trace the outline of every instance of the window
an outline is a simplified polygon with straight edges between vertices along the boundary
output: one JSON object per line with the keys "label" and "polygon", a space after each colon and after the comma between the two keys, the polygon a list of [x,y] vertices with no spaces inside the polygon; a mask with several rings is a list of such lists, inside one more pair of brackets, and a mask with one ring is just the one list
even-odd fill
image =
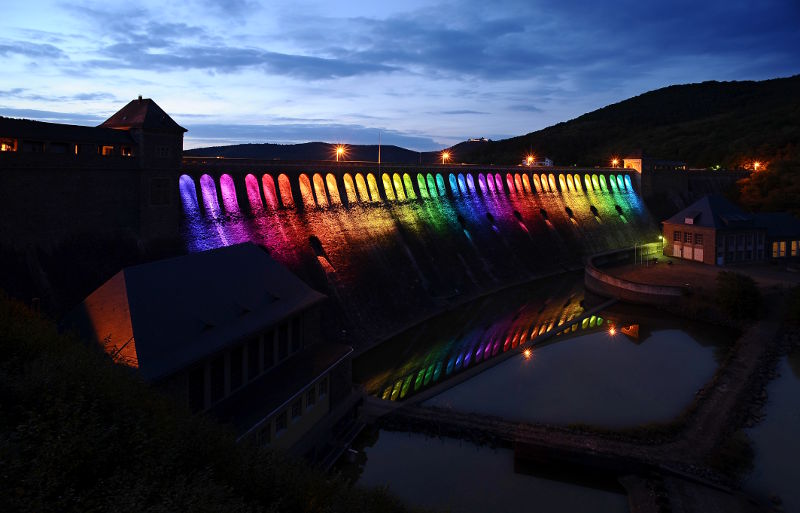
{"label": "window", "polygon": [[158,157],[161,158],[168,158],[170,155],[169,147],[165,146],[158,146],[156,152]]}
{"label": "window", "polygon": [[684,235],[684,243],[692,244],[692,234],[687,232],[685,232]]}
{"label": "window", "polygon": [[287,413],[285,410],[277,415],[275,422],[276,426],[276,434],[280,433],[285,430],[286,430],[287,426]]}
{"label": "window", "polygon": [[294,420],[298,418],[302,415],[302,398],[300,398],[295,401],[292,405],[291,409],[292,419]]}
{"label": "window", "polygon": [[17,140],[10,138],[0,138],[0,152],[17,152]]}
{"label": "window", "polygon": [[302,326],[301,317],[298,316],[293,319],[292,322],[291,349],[292,353],[296,352],[300,350],[302,346]]}
{"label": "window", "polygon": [[129,157],[133,156],[132,148],[129,146],[121,146],[120,149],[120,155],[125,157]]}
{"label": "window", "polygon": [[785,257],[786,255],[786,241],[780,241],[779,246],[779,257]]}
{"label": "window", "polygon": [[274,331],[270,330],[264,336],[264,343],[263,362],[262,360],[264,370],[268,370],[270,368],[274,365]]}
{"label": "window", "polygon": [[114,147],[109,145],[102,145],[100,148],[100,152],[102,156],[112,156],[114,152]]}
{"label": "window", "polygon": [[224,384],[225,373],[224,356],[218,356],[211,361],[211,402],[212,404],[222,399],[225,393],[225,382]]}
{"label": "window", "polygon": [[316,402],[316,388],[312,386],[307,392],[306,395],[306,403],[307,407],[309,407],[313,406]]}
{"label": "window", "polygon": [[247,379],[252,380],[259,375],[259,360],[260,356],[259,352],[260,342],[258,338],[255,338],[248,340],[247,345],[248,350],[247,361],[248,374]]}
{"label": "window", "polygon": [[242,386],[243,380],[243,366],[244,346],[240,345],[232,350],[230,354],[230,389],[235,390]]}
{"label": "window", "polygon": [[267,446],[271,441],[271,422],[268,422],[259,429],[257,433],[257,445],[261,447]]}
{"label": "window", "polygon": [[189,406],[192,413],[195,413],[203,410],[205,406],[205,366],[199,366],[190,370],[188,378],[189,398]]}
{"label": "window", "polygon": [[698,245],[702,245],[703,243],[703,234],[696,234],[698,233],[694,234],[694,243]]}
{"label": "window", "polygon": [[288,356],[288,347],[289,339],[288,327],[289,329],[288,323],[284,323],[279,327],[278,336],[278,353],[279,361],[281,361]]}
{"label": "window", "polygon": [[45,148],[44,142],[38,141],[23,141],[23,152],[30,153],[43,153]]}
{"label": "window", "polygon": [[794,240],[792,241],[791,242],[791,256],[794,257],[798,255],[798,244],[800,241]]}
{"label": "window", "polygon": [[328,390],[328,381],[327,377],[325,378],[319,382],[319,397],[323,397],[327,394]]}
{"label": "window", "polygon": [[49,153],[64,154],[68,153],[68,145],[65,143],[50,143],[48,147]]}
{"label": "window", "polygon": [[773,258],[777,258],[778,256],[778,242],[773,242],[772,247],[772,256]]}
{"label": "window", "polygon": [[679,231],[675,231],[673,235],[673,241],[678,242],[682,241],[681,240],[681,232]]}

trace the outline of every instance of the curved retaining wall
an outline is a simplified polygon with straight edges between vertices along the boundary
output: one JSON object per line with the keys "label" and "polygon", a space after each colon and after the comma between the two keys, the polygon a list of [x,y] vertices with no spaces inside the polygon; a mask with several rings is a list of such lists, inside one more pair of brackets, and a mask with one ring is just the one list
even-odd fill
{"label": "curved retaining wall", "polygon": [[[599,295],[633,303],[656,305],[676,304],[686,294],[686,288],[679,286],[653,285],[631,281],[613,276],[603,271],[600,267],[614,264],[629,263],[634,261],[634,247],[600,254],[590,257],[585,265],[584,282],[586,288]],[[645,255],[657,254],[658,242],[643,246]]]}

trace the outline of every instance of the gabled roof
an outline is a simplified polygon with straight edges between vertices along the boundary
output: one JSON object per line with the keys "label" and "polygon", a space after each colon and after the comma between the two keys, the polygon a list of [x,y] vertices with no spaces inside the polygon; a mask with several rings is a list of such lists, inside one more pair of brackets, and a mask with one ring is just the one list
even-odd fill
{"label": "gabled roof", "polygon": [[133,144],[133,140],[127,132],[101,127],[93,127],[46,122],[24,119],[9,118],[0,116],[0,137],[22,138],[22,139],[57,142],[77,143],[120,144]]}
{"label": "gabled roof", "polygon": [[[711,228],[729,228],[754,226],[754,217],[745,212],[722,196],[715,194],[705,196],[663,222],[666,223],[684,225],[690,225]],[[686,221],[691,218],[691,222]]]}
{"label": "gabled roof", "polygon": [[311,289],[287,269],[271,258],[265,250],[251,242],[125,268],[89,296],[66,321],[100,341],[106,338],[105,350],[120,362],[137,368],[144,380],[154,381],[180,370],[243,339],[259,333],[322,300],[325,296]]}
{"label": "gabled roof", "polygon": [[104,127],[125,130],[138,128],[156,131],[182,133],[188,131],[179,125],[162,109],[151,99],[143,99],[141,96],[137,99],[133,100],[101,124],[100,127]]}

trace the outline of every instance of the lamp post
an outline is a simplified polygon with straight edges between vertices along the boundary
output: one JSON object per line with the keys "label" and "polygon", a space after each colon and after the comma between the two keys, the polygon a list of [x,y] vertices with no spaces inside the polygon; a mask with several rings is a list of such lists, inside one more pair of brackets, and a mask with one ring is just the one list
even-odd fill
{"label": "lamp post", "polygon": [[442,163],[443,164],[445,164],[446,161],[449,161],[450,157],[450,153],[448,151],[444,151],[441,153]]}
{"label": "lamp post", "polygon": [[345,147],[342,145],[338,145],[335,150],[336,156],[336,161],[339,162],[339,160],[340,156],[344,157],[345,151]]}

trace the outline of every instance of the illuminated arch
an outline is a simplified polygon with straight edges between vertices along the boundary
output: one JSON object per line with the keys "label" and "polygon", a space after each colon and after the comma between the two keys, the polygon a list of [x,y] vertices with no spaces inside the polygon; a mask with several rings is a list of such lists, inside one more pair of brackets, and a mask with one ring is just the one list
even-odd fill
{"label": "illuminated arch", "polygon": [[[278,195],[276,191],[276,186],[273,177],[268,174],[264,174],[261,179],[265,203],[266,201],[266,209],[275,210],[279,208],[279,204]],[[283,195],[282,190],[280,195]]]}
{"label": "illuminated arch", "polygon": [[459,173],[457,177],[458,185],[460,192],[464,195],[468,194],[467,193],[466,181],[463,174]]}
{"label": "illuminated arch", "polygon": [[262,201],[257,178],[251,174],[247,174],[245,177],[245,186],[249,203],[250,205],[251,211],[256,212],[263,210],[264,206]]}
{"label": "illuminated arch", "polygon": [[560,190],[565,193],[568,189],[565,179],[563,174],[559,174],[558,177],[558,183],[560,186]]}
{"label": "illuminated arch", "polygon": [[236,195],[235,185],[232,177],[227,174],[220,175],[220,190],[224,209],[226,213],[235,214],[239,214],[239,207]]}
{"label": "illuminated arch", "polygon": [[331,204],[334,205],[341,205],[342,202],[338,188],[335,175],[329,172],[326,176],[326,183]]}
{"label": "illuminated arch", "polygon": [[[353,178],[349,173],[345,173],[343,177],[343,181],[347,200],[348,204],[354,204],[358,202],[358,197],[355,184]],[[363,183],[363,176],[362,181]]]}
{"label": "illuminated arch", "polygon": [[467,185],[470,191],[474,194],[475,194],[476,190],[474,179],[471,173],[466,174],[466,179]]}
{"label": "illuminated arch", "polygon": [[485,176],[481,173],[479,173],[478,177],[478,181],[479,187],[481,191],[484,196],[487,194],[487,184]]}
{"label": "illuminated arch", "polygon": [[597,175],[593,174],[592,176],[591,174],[591,180],[593,187],[594,190],[596,191],[600,190],[599,180]]}
{"label": "illuminated arch", "polygon": [[395,201],[396,199],[393,188],[392,183],[390,176],[385,172],[381,177],[385,195],[387,200],[391,201]]}
{"label": "illuminated arch", "polygon": [[408,173],[403,173],[403,182],[405,189],[406,197],[410,200],[418,199],[415,193],[411,177]]}
{"label": "illuminated arch", "polygon": [[523,187],[526,193],[531,193],[532,191],[530,181],[527,173],[523,173],[525,174],[522,174],[522,179]]}
{"label": "illuminated arch", "polygon": [[439,196],[445,196],[446,194],[446,189],[444,181],[444,179],[441,174],[438,173],[435,175],[437,188],[439,192]]}
{"label": "illuminated arch", "polygon": [[497,172],[494,177],[495,179],[496,190],[498,194],[504,192],[503,183],[501,175]]}
{"label": "illuminated arch", "polygon": [[213,178],[207,174],[203,174],[200,179],[201,192],[206,213],[212,217],[216,217],[220,215],[220,207],[218,201],[215,183]]}
{"label": "illuminated arch", "polygon": [[[282,206],[288,208],[294,208],[295,206],[294,200],[289,179],[285,174],[280,174],[278,177],[278,189],[280,193],[280,197]],[[267,186],[272,184],[272,180],[270,175],[264,175],[262,182],[265,187],[265,199],[267,196]]]}
{"label": "illuminated arch", "polygon": [[587,174],[584,175],[585,189],[588,191],[593,190],[592,182],[590,176]]}
{"label": "illuminated arch", "polygon": [[514,183],[517,193],[521,193],[525,190],[523,188],[520,173],[519,175],[518,173],[514,175]]}
{"label": "illuminated arch", "polygon": [[575,174],[573,177],[573,183],[576,191],[582,191],[582,187],[581,178],[579,174]]}
{"label": "illuminated arch", "polygon": [[406,195],[405,195],[403,182],[401,177],[398,173],[394,173],[392,177],[392,181],[394,186],[396,198],[399,201],[406,201]]}
{"label": "illuminated arch", "polygon": [[421,197],[425,199],[429,198],[429,195],[425,181],[425,176],[421,173],[417,173],[417,182],[419,189]]}
{"label": "illuminated arch", "polygon": [[551,191],[555,192],[558,190],[554,174],[550,174],[549,173],[548,178],[549,187]]}
{"label": "illuminated arch", "polygon": [[609,190],[616,191],[617,188],[615,182],[614,175],[610,175],[610,180],[608,181],[609,189]]}
{"label": "illuminated arch", "polygon": [[356,184],[356,188],[360,201],[365,202],[370,202],[370,196],[368,188],[364,177],[361,173],[357,173],[355,180]]}
{"label": "illuminated arch", "polygon": [[315,173],[312,178],[313,182],[314,190],[316,197],[317,205],[321,207],[326,207],[329,205],[326,193],[324,180],[320,174]]}
{"label": "illuminated arch", "polygon": [[552,191],[548,182],[547,175],[545,174],[541,174],[540,181],[541,179],[541,184],[544,191]]}
{"label": "illuminated arch", "polygon": [[436,182],[432,174],[428,173],[426,176],[427,187],[429,192],[430,197],[434,198],[434,197],[438,198],[439,195]]}
{"label": "illuminated arch", "polygon": [[602,190],[606,190],[607,191],[608,189],[605,176],[602,174],[600,174],[599,177],[600,186]]}
{"label": "illuminated arch", "polygon": [[373,173],[367,173],[367,182],[369,190],[369,197],[372,202],[377,202],[381,200],[378,187],[377,181]]}
{"label": "illuminated arch", "polygon": [[506,184],[510,193],[515,193],[516,189],[514,185],[514,181],[513,177],[510,173],[506,173]]}
{"label": "illuminated arch", "polygon": [[303,203],[306,207],[315,207],[316,203],[313,195],[311,183],[307,175],[303,173],[299,175],[299,186],[301,194],[301,199]]}
{"label": "illuminated arch", "polygon": [[457,180],[454,174],[450,173],[448,176],[451,191],[454,197],[459,195]]}
{"label": "illuminated arch", "polygon": [[192,177],[184,174],[179,179],[179,189],[185,214],[188,216],[195,216],[199,215],[200,211],[197,199],[196,185]]}
{"label": "illuminated arch", "polygon": [[490,190],[491,194],[496,195],[497,193],[496,188],[495,181],[492,175],[493,174],[487,174],[486,177],[486,184],[488,189]]}
{"label": "illuminated arch", "polygon": [[622,175],[616,175],[617,184],[620,191],[624,191],[625,189],[625,185]]}
{"label": "illuminated arch", "polygon": [[534,186],[537,192],[542,192],[542,185],[540,181],[540,179],[538,175],[534,173],[532,176],[533,178]]}
{"label": "illuminated arch", "polygon": [[633,188],[631,180],[630,175],[625,175],[624,178],[625,183],[629,191],[633,191]]}

